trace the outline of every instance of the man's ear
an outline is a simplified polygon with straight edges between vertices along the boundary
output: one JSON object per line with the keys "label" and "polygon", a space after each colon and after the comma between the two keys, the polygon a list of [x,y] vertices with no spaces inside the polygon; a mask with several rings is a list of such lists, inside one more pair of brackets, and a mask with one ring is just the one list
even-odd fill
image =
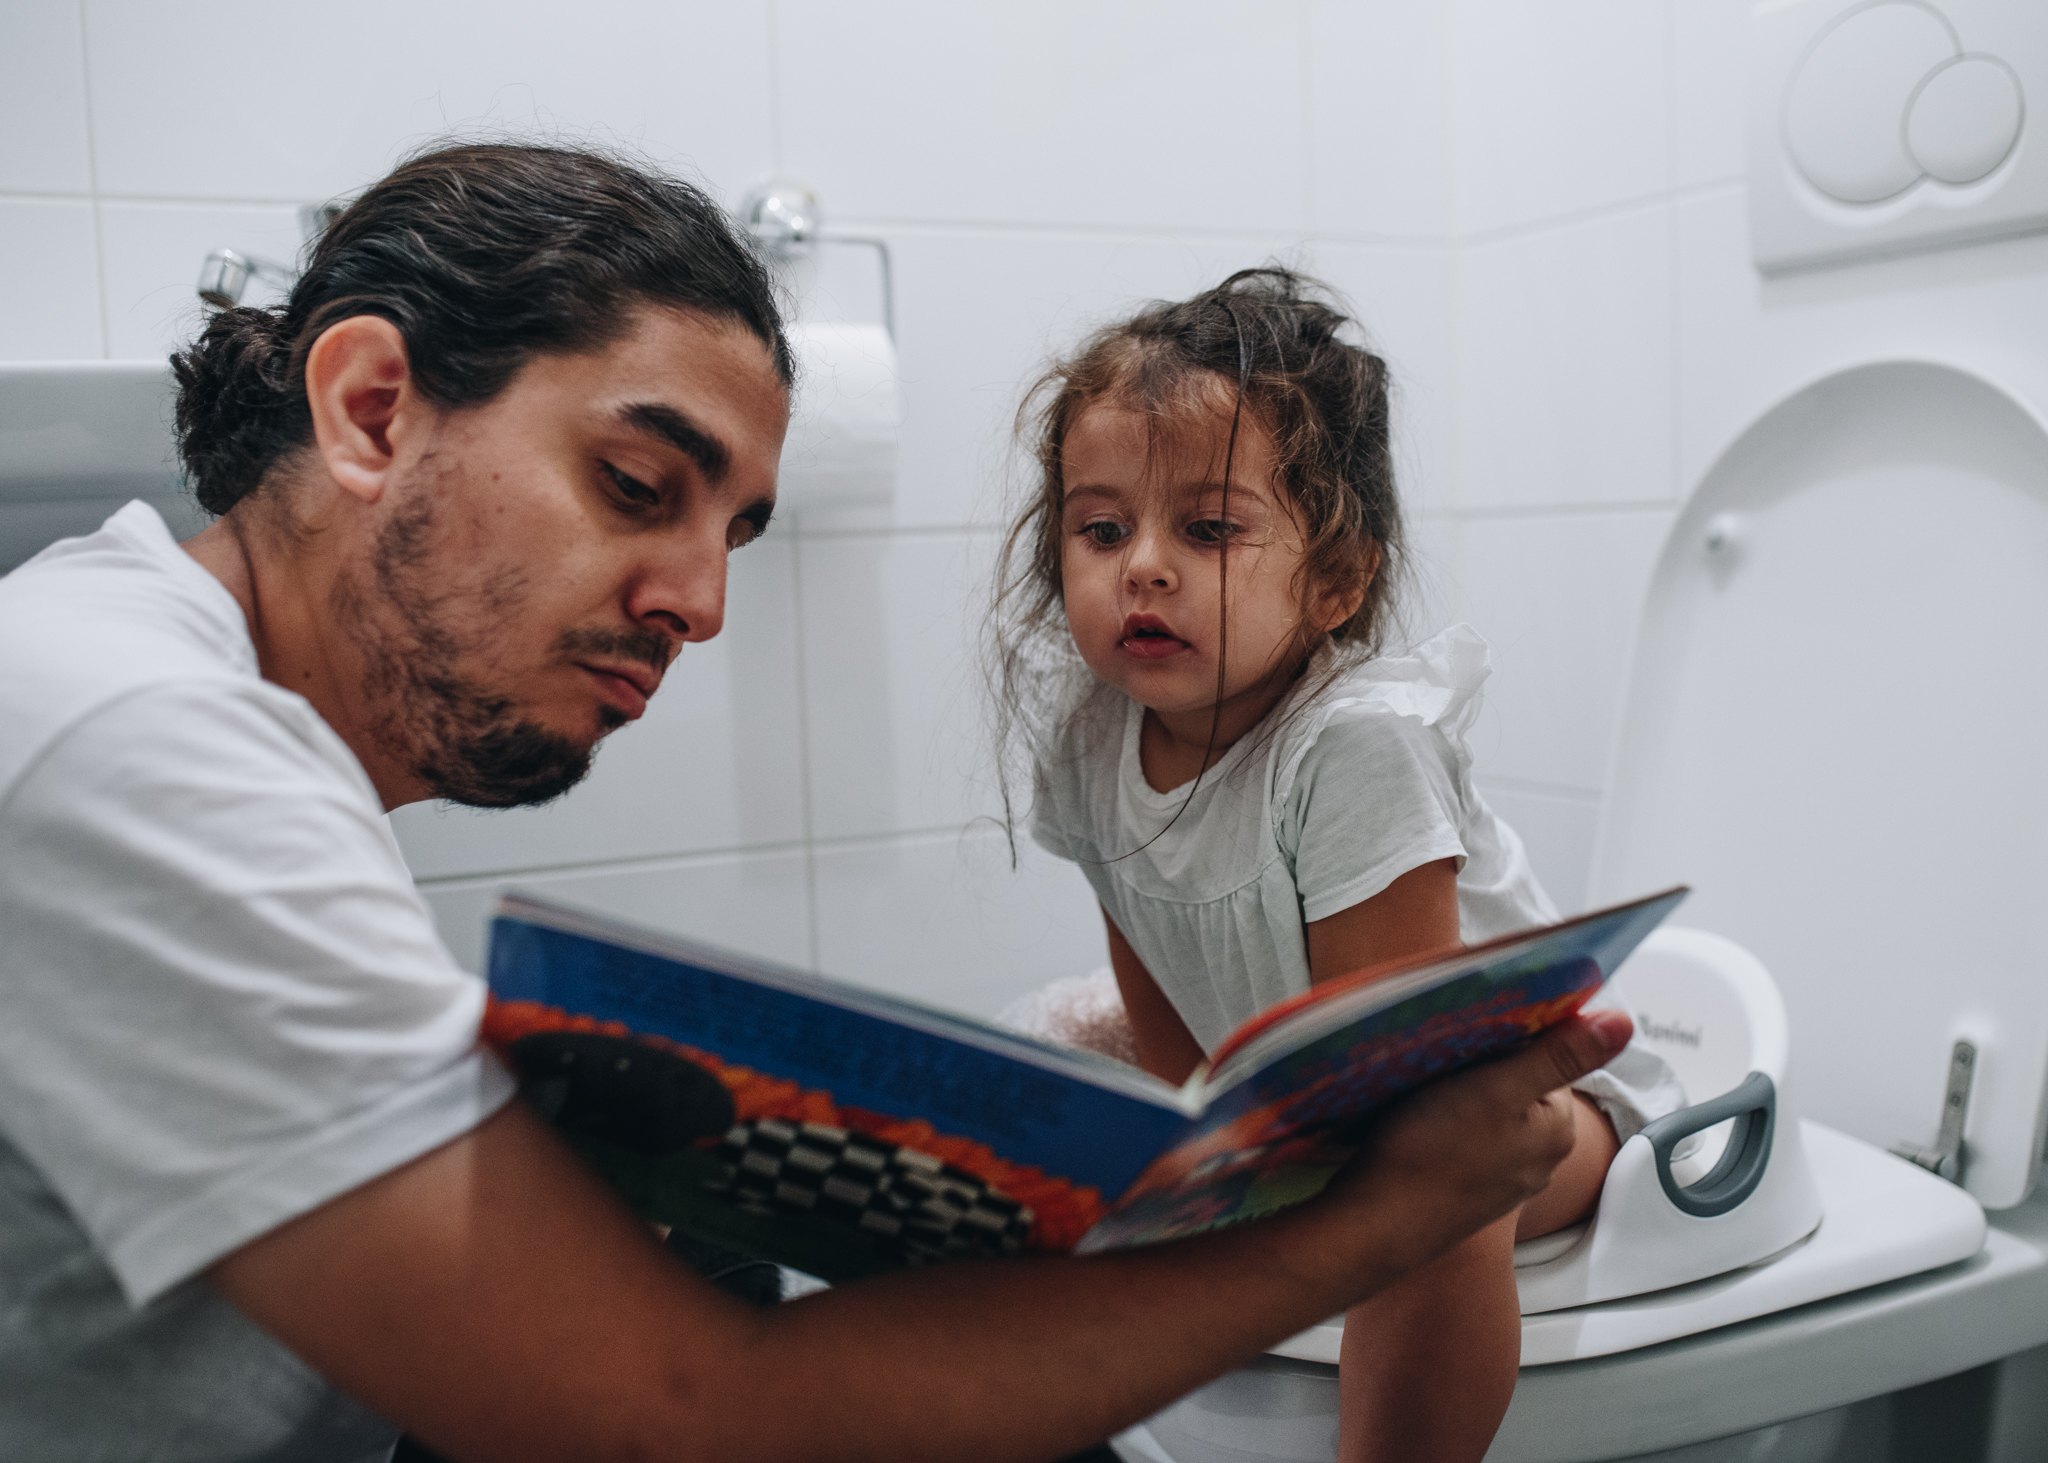
{"label": "man's ear", "polygon": [[402,429],[424,404],[411,383],[408,354],[402,334],[390,321],[376,316],[354,316],[323,330],[308,353],[304,376],[317,450],[327,473],[342,490],[368,504],[378,501],[388,483]]}

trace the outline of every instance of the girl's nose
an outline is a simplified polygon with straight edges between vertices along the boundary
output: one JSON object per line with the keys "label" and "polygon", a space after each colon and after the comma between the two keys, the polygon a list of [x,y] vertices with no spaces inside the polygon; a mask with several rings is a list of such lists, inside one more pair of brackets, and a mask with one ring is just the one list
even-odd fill
{"label": "girl's nose", "polygon": [[1142,531],[1132,536],[1124,568],[1127,585],[1131,590],[1152,589],[1170,592],[1177,587],[1178,575],[1170,554],[1166,553],[1157,535]]}

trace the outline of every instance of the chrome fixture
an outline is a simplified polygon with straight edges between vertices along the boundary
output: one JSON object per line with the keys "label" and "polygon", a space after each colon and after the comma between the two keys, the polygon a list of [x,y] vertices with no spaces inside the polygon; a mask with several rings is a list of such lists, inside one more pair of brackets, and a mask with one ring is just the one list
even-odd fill
{"label": "chrome fixture", "polygon": [[[196,288],[200,299],[209,306],[222,309],[239,305],[252,279],[260,279],[289,292],[300,276],[296,269],[267,258],[223,247],[206,255]],[[340,199],[318,204],[303,205],[296,211],[303,244],[309,248],[343,213],[350,200]]]}
{"label": "chrome fixture", "polygon": [[222,247],[205,256],[197,286],[199,298],[210,307],[225,309],[238,305],[252,279],[261,279],[287,290],[298,280],[297,272],[274,261]]}
{"label": "chrome fixture", "polygon": [[878,237],[827,232],[817,195],[810,188],[787,179],[770,179],[752,188],[742,199],[737,218],[765,255],[783,265],[808,255],[817,244],[857,245],[875,250],[880,270],[883,322],[892,339],[895,335],[893,269],[887,241]]}

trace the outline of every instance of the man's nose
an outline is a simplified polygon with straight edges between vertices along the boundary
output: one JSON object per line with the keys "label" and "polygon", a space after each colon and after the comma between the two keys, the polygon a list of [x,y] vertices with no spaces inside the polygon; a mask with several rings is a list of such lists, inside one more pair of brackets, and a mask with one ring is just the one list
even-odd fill
{"label": "man's nose", "polygon": [[630,594],[627,609],[633,620],[681,642],[701,642],[715,637],[722,628],[725,609],[728,549],[724,539],[693,535],[683,543],[671,543],[650,563]]}

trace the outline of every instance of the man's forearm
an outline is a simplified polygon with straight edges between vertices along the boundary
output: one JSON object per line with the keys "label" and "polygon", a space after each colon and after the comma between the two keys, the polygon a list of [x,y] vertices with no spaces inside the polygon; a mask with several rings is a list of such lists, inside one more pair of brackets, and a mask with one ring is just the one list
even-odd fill
{"label": "man's forearm", "polygon": [[[764,1313],[747,1349],[729,1358],[733,1386],[743,1390],[780,1377],[772,1417],[756,1417],[705,1451],[724,1459],[957,1459],[962,1438],[975,1438],[976,1458],[1040,1463],[1100,1440],[1383,1284],[1393,1273],[1379,1266],[1337,1266],[1338,1246],[1317,1246],[1320,1216],[1304,1211],[1178,1243],[1083,1258],[952,1265],[864,1282]],[[1397,1215],[1351,1217],[1361,1225],[1387,1224],[1390,1252],[1414,1246]],[[821,1452],[817,1440],[838,1434],[837,1444]]]}

